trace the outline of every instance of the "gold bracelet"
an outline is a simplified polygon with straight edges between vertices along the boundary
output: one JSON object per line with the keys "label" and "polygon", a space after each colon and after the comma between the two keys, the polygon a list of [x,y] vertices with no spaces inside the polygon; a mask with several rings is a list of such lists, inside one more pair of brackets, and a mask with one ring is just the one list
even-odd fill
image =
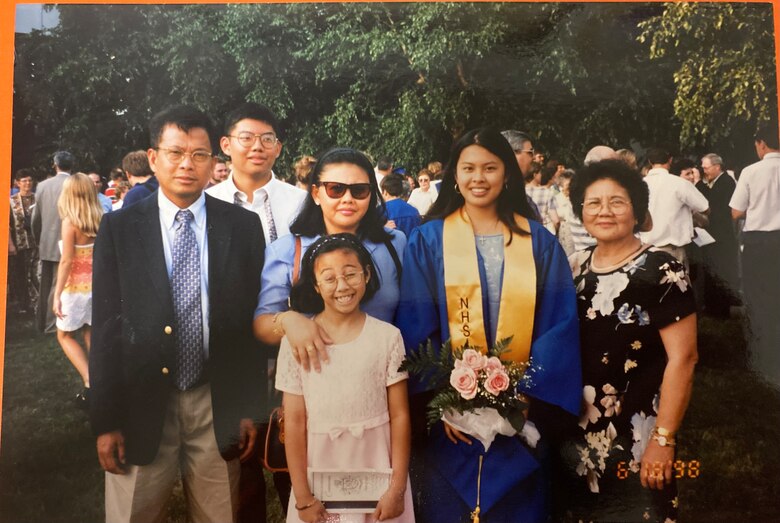
{"label": "gold bracelet", "polygon": [[279,320],[280,316],[286,311],[280,311],[273,315],[272,323],[273,325],[272,332],[274,335],[283,336],[286,334],[283,326]]}
{"label": "gold bracelet", "polygon": [[320,501],[315,497],[313,497],[312,501],[309,503],[305,505],[300,507],[296,504],[295,506],[294,504],[295,509],[301,511],[310,508]]}

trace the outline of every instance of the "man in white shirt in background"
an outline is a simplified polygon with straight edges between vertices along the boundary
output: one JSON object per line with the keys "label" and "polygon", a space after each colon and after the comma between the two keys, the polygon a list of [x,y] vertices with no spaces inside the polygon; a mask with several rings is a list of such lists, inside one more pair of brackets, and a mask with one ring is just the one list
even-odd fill
{"label": "man in white shirt in background", "polygon": [[[266,245],[270,244],[279,237],[290,233],[289,226],[296,217],[306,196],[306,191],[279,180],[273,173],[273,167],[282,150],[282,143],[279,139],[280,129],[277,118],[270,109],[262,105],[250,102],[241,105],[229,113],[226,117],[220,144],[223,153],[231,158],[231,174],[222,182],[207,189],[206,193],[221,200],[236,204],[260,216]],[[240,504],[238,514],[238,523],[258,523],[266,520],[266,493],[263,472],[257,457],[254,455],[242,463],[240,481]],[[269,369],[273,369],[276,347],[263,346],[258,342],[256,367],[258,375],[269,374],[269,383],[274,384]],[[286,508],[289,497],[290,487],[289,474],[277,471],[274,475],[274,482],[282,506]],[[259,433],[261,438],[265,437],[267,426],[260,424]],[[263,412],[264,419],[268,419],[268,412]]]}
{"label": "man in white shirt in background", "polygon": [[742,273],[743,288],[752,332],[750,344],[753,368],[773,382],[775,386],[780,386],[780,327],[777,320],[778,308],[780,301],[780,272],[777,267],[780,256],[780,147],[777,121],[772,121],[760,127],[755,136],[755,148],[760,161],[746,167],[742,172],[729,204],[734,221],[745,217],[743,232]]}
{"label": "man in white shirt in background", "polygon": [[694,236],[692,212],[704,213],[709,211],[709,204],[705,196],[690,183],[679,177],[669,173],[673,156],[666,150],[659,148],[650,148],[646,154],[651,167],[644,179],[649,188],[649,209],[653,223],[651,231],[641,233],[642,241],[653,245],[673,255],[689,269],[685,248],[692,240]]}

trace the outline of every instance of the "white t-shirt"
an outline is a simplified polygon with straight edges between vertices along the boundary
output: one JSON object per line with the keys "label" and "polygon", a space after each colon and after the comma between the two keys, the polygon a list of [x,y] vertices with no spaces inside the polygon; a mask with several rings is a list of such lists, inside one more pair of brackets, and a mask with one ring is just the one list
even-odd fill
{"label": "white t-shirt", "polygon": [[762,160],[744,168],[739,179],[729,204],[735,210],[746,212],[744,231],[780,231],[780,152],[766,153]]}

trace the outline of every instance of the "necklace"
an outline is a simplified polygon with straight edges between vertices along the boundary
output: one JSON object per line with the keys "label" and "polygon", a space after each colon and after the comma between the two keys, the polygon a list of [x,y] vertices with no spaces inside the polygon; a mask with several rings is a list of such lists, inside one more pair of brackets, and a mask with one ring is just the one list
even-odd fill
{"label": "necklace", "polygon": [[617,261],[610,263],[606,266],[601,266],[596,263],[595,257],[596,253],[595,248],[592,254],[590,264],[592,269],[603,272],[608,271],[621,266],[628,260],[629,260],[635,256],[640,252],[649,246],[640,242],[639,247],[635,249],[626,255],[621,257]]}

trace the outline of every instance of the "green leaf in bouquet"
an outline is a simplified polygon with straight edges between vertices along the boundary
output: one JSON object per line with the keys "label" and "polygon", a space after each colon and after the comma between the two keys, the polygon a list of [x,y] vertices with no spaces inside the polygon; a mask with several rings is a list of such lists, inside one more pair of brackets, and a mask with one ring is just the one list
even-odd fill
{"label": "green leaf in bouquet", "polygon": [[429,339],[425,347],[421,344],[419,348],[415,351],[408,353],[400,368],[400,370],[409,372],[425,381],[433,388],[439,388],[448,382],[452,367],[454,363],[454,359],[449,340],[444,344],[440,350],[435,349],[433,345]]}
{"label": "green leaf in bouquet", "polygon": [[460,394],[454,389],[448,387],[439,391],[428,404],[427,419],[429,429],[434,424],[441,419],[444,410],[452,408],[462,413],[462,408],[460,404]]}
{"label": "green leaf in bouquet", "polygon": [[500,357],[504,353],[509,351],[509,345],[514,336],[510,336],[502,339],[495,343],[495,345],[488,350],[489,356],[493,356]]}
{"label": "green leaf in bouquet", "polygon": [[526,419],[521,409],[513,408],[507,413],[506,418],[514,429],[519,433],[521,432],[524,426]]}

